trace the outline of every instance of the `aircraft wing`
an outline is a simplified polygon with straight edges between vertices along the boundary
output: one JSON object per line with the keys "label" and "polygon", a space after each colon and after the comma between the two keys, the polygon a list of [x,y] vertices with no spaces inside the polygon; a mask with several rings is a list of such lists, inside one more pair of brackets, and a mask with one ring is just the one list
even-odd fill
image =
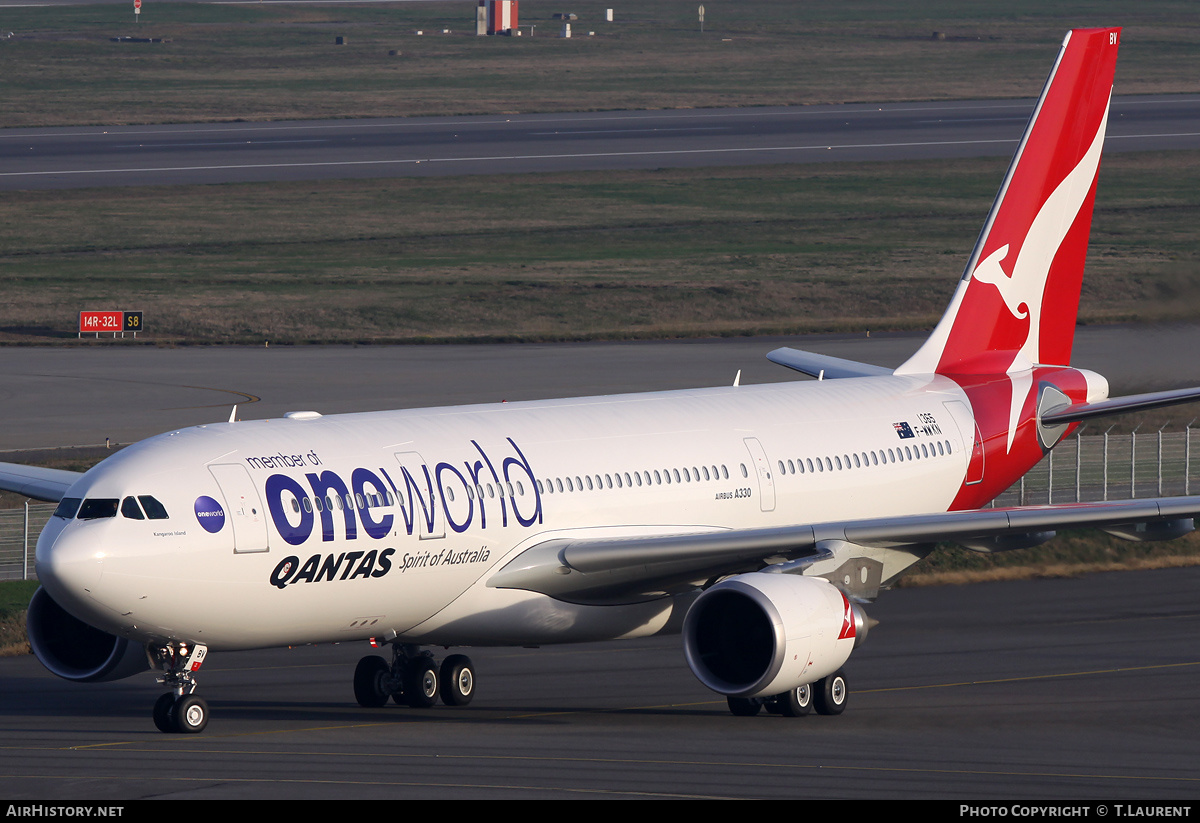
{"label": "aircraft wing", "polygon": [[0,491],[10,491],[38,500],[49,502],[59,502],[68,490],[83,474],[79,472],[30,466],[10,463],[0,463]]}
{"label": "aircraft wing", "polygon": [[1034,546],[1058,529],[1096,527],[1133,539],[1177,536],[1191,529],[1191,520],[1200,514],[1200,496],[971,510],[743,530],[722,529],[686,534],[622,538],[557,538],[532,546],[491,577],[487,586],[530,590],[570,602],[589,603],[638,602],[696,586],[696,581],[762,569],[770,563],[788,562],[790,572],[835,555],[830,547],[844,542],[863,547],[882,549],[955,541],[977,551],[987,552]]}

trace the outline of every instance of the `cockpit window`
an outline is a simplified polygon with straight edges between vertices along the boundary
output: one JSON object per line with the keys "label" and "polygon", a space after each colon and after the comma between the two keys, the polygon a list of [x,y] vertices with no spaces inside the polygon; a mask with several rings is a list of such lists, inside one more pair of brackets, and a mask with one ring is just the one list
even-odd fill
{"label": "cockpit window", "polygon": [[168,519],[168,514],[163,504],[154,497],[149,495],[139,495],[138,498],[149,520],[161,520]]}
{"label": "cockpit window", "polygon": [[78,512],[78,518],[82,520],[108,518],[116,517],[119,501],[118,499],[96,498],[84,500]]}
{"label": "cockpit window", "polygon": [[121,513],[123,517],[136,520],[141,520],[145,519],[141,509],[134,497],[130,496],[122,500],[121,509]]}
{"label": "cockpit window", "polygon": [[78,511],[82,502],[82,498],[62,498],[53,514],[54,516],[66,519],[73,519]]}

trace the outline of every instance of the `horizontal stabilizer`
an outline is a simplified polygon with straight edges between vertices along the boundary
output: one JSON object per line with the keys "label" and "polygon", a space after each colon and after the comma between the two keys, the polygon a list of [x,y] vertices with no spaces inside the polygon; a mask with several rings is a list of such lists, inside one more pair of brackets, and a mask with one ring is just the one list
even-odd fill
{"label": "horizontal stabilizer", "polygon": [[893,373],[891,369],[846,359],[784,347],[768,352],[767,357],[770,361],[811,376],[832,379],[889,375]]}
{"label": "horizontal stabilizer", "polygon": [[83,475],[79,472],[22,465],[10,463],[0,463],[0,490],[14,492],[36,500],[51,502],[59,502],[70,487]]}
{"label": "horizontal stabilizer", "polygon": [[1093,403],[1079,403],[1041,413],[1040,419],[1043,425],[1050,425],[1077,422],[1099,417],[1114,415],[1191,402],[1200,401],[1200,387],[1187,388],[1119,397]]}

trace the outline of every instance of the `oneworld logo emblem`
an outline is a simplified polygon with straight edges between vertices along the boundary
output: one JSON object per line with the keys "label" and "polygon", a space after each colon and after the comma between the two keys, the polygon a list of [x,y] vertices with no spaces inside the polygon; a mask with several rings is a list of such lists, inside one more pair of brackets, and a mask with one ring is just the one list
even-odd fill
{"label": "oneworld logo emblem", "polygon": [[200,496],[196,501],[194,506],[195,514],[200,525],[209,533],[217,533],[223,528],[226,518],[225,513],[220,503],[210,496]]}

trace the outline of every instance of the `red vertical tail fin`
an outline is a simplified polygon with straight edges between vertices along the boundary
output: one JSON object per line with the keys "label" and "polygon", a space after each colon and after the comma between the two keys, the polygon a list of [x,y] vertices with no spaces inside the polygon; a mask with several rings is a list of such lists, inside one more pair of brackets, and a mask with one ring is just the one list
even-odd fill
{"label": "red vertical tail fin", "polygon": [[1029,369],[1034,364],[1067,365],[1070,357],[1100,161],[1121,29],[1076,29],[1067,35],[948,310],[926,343],[896,373],[1001,374]]}

